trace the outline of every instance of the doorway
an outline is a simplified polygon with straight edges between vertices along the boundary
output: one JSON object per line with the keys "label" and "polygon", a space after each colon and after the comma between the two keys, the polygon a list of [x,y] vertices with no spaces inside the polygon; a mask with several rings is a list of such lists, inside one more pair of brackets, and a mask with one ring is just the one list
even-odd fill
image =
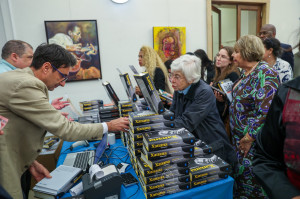
{"label": "doorway", "polygon": [[238,0],[207,0],[207,52],[208,56],[212,59],[222,46],[234,46],[235,42],[242,36],[248,34],[257,35],[262,24],[268,23],[269,9],[269,0],[246,0],[242,2]]}

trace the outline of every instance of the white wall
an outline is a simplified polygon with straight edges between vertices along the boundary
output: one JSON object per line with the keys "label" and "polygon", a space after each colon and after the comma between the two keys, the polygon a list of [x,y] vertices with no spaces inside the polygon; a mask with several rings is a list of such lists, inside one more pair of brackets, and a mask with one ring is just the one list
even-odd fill
{"label": "white wall", "polygon": [[278,0],[271,0],[270,9],[270,23],[275,25],[276,29],[277,29],[277,33],[276,37],[283,43],[287,43],[293,46],[299,42],[300,32],[300,1],[298,0],[284,0],[286,1]]}
{"label": "white wall", "polygon": [[[186,26],[186,41],[187,51],[193,51],[199,48],[207,49],[206,42],[206,0],[130,0],[125,4],[116,4],[109,0],[32,0],[28,1],[24,0],[0,0],[1,8],[7,39],[18,39],[23,40],[29,43],[35,48],[41,43],[46,42],[46,38],[44,24],[44,20],[72,20],[93,19],[97,20],[99,42],[102,73],[104,80],[110,81],[120,99],[126,99],[126,96],[115,68],[120,68],[122,72],[130,72],[128,66],[131,64],[138,67],[137,55],[140,47],[143,45],[148,45],[153,46],[152,26]],[[290,38],[293,32],[299,25],[299,14],[300,0],[286,0],[282,7],[282,0],[271,0],[270,24],[272,23],[277,27],[278,37],[282,42],[292,43]],[[51,99],[68,94],[77,108],[79,101],[95,99],[103,99],[105,103],[109,103],[108,97],[98,79],[89,81],[70,82],[63,88],[58,88],[50,94]],[[2,5],[11,7],[5,8]]]}
{"label": "white wall", "polygon": [[[123,72],[130,72],[128,65],[134,65],[138,68],[138,53],[141,46],[146,45],[153,46],[153,26],[185,26],[187,31],[186,36],[186,41],[187,51],[193,51],[199,48],[206,49],[206,31],[205,27],[206,23],[206,1],[202,0],[130,0],[125,4],[116,4],[109,0],[32,0],[28,1],[20,0],[11,0],[11,6],[13,22],[16,39],[24,40],[29,43],[35,48],[41,43],[46,42],[46,38],[44,24],[44,20],[65,20],[96,19],[97,21],[101,64],[103,79],[110,82],[120,99],[126,99],[126,95],[122,87],[116,68],[117,66]],[[90,81],[70,82],[63,88],[58,88],[50,94],[51,99],[67,94],[77,107],[79,101],[95,99],[103,99],[106,104],[110,102],[99,80],[91,80]]]}

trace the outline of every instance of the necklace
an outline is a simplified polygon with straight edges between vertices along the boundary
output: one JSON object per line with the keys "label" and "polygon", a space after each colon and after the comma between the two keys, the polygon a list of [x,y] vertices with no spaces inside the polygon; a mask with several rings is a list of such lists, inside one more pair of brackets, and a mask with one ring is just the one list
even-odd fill
{"label": "necklace", "polygon": [[255,69],[257,66],[259,62],[257,62],[251,69],[250,71],[246,73],[245,71],[245,76],[241,78],[240,79],[235,85],[234,84],[233,90],[240,84],[242,80],[255,70]]}
{"label": "necklace", "polygon": [[260,62],[257,62],[251,69],[247,74],[245,71],[245,77],[246,77],[251,73],[252,73],[258,64]]}

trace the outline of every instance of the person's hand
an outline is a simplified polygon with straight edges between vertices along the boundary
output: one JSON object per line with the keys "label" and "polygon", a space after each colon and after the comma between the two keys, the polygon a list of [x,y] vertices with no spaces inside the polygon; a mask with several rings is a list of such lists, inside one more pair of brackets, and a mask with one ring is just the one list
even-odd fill
{"label": "person's hand", "polygon": [[74,119],[70,117],[68,117],[69,113],[63,112],[60,113],[70,121],[74,121]]}
{"label": "person's hand", "polygon": [[107,122],[108,129],[109,133],[111,131],[126,131],[126,133],[129,129],[129,123],[128,118],[124,117],[119,118],[114,120],[109,121],[111,122]]}
{"label": "person's hand", "polygon": [[0,135],[3,135],[4,133],[4,131],[2,130],[0,130]]}
{"label": "person's hand", "polygon": [[135,88],[135,93],[140,96],[142,96],[143,95],[139,87],[137,85]]}
{"label": "person's hand", "polygon": [[255,141],[251,136],[249,136],[248,132],[239,142],[239,149],[240,149],[243,154],[244,152],[244,157],[246,157],[252,145],[252,142]]}
{"label": "person's hand", "polygon": [[291,199],[300,199],[300,196],[296,196]]}
{"label": "person's hand", "polygon": [[29,170],[31,174],[37,182],[38,182],[44,178],[46,177],[47,178],[52,178],[52,176],[51,176],[49,171],[41,164],[36,161],[34,161],[30,167]]}
{"label": "person's hand", "polygon": [[65,107],[69,105],[69,101],[59,101],[63,99],[63,97],[59,97],[61,98],[57,98],[53,100],[51,104],[55,109],[60,110]]}
{"label": "person's hand", "polygon": [[224,102],[224,97],[220,92],[216,91],[214,91],[215,96],[217,101],[222,102]]}

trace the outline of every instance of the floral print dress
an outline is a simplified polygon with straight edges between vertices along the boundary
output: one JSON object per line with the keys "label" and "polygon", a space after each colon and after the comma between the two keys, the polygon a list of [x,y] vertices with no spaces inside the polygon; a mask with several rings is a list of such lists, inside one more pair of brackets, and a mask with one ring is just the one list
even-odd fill
{"label": "floral print dress", "polygon": [[253,173],[253,167],[252,162],[255,149],[255,140],[253,143],[246,157],[244,155],[238,148],[240,140],[248,133],[252,138],[256,139],[256,134],[262,127],[266,118],[267,113],[279,84],[279,79],[278,74],[275,69],[269,67],[266,62],[259,62],[255,69],[250,74],[246,76],[242,73],[240,81],[235,82],[239,84],[232,91],[233,98],[229,110],[232,141],[239,163],[237,167],[238,171],[236,171],[235,176],[236,188],[234,194],[236,198],[244,199],[255,198],[268,198],[256,180]]}

